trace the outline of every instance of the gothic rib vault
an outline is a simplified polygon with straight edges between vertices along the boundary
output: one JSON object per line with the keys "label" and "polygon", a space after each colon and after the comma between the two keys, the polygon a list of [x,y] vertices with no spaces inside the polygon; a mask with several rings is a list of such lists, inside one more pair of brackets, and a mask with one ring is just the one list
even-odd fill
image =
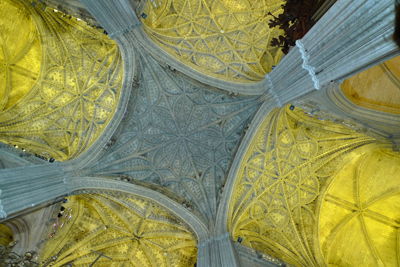
{"label": "gothic rib vault", "polygon": [[[20,146],[31,153],[36,153],[49,159],[64,160],[75,157],[90,147],[105,128],[111,119],[117,106],[120,94],[122,82],[122,61],[121,54],[117,45],[100,31],[90,27],[83,22],[49,9],[43,9],[31,6],[28,1],[11,1],[3,1],[3,5],[13,5],[16,10],[8,14],[26,12],[25,16],[31,18],[29,26],[30,34],[25,46],[19,50],[17,46],[8,44],[16,38],[15,42],[24,41],[27,37],[21,36],[17,39],[16,27],[20,24],[13,25],[11,19],[2,18],[3,54],[5,58],[4,72],[6,77],[3,93],[5,100],[9,94],[11,97],[7,105],[8,109],[0,113],[0,130],[2,142]],[[14,99],[13,95],[27,93],[18,102]],[[29,61],[34,65],[28,72],[25,65],[29,65]],[[40,45],[38,44],[37,29],[40,34]],[[40,73],[37,78],[34,74],[39,72],[40,67]],[[28,93],[26,86],[30,86]]]}
{"label": "gothic rib vault", "polygon": [[[48,242],[41,259],[46,262],[53,259],[56,266],[72,263],[78,266],[87,266],[97,258],[90,250],[101,252],[114,259],[111,263],[104,257],[97,264],[105,266],[192,266],[196,261],[208,267],[215,260],[218,266],[236,253],[229,254],[231,242],[242,238],[242,244],[297,266],[355,265],[362,254],[364,266],[391,266],[399,262],[396,252],[399,243],[399,186],[387,177],[398,177],[399,155],[387,150],[388,143],[312,115],[296,107],[294,112],[287,107],[274,110],[275,102],[270,95],[256,96],[230,93],[198,82],[166,66],[169,62],[164,62],[147,51],[131,36],[115,37],[120,47],[101,32],[59,12],[21,0],[39,31],[53,35],[40,35],[42,48],[41,69],[39,76],[27,75],[30,80],[38,79],[29,92],[0,115],[0,139],[8,143],[17,144],[36,153],[45,151],[46,156],[65,161],[52,164],[42,161],[43,169],[54,171],[54,183],[60,182],[68,194],[79,194],[70,198],[66,210],[72,209],[73,218],[61,228],[62,219],[53,230],[53,224],[47,225],[43,240]],[[259,8],[272,3],[272,11],[280,12],[279,1],[240,2],[216,1],[211,4],[206,1],[161,1],[159,5],[147,1],[148,20],[143,20],[145,31],[167,52],[178,43],[178,54],[191,54],[178,59],[186,65],[215,78],[237,82],[260,80],[280,59],[280,54],[266,46],[260,48],[256,42],[266,42],[270,37],[267,30],[258,39],[256,32],[259,26],[266,25],[264,17],[269,8]],[[21,152],[21,162],[14,150],[0,148],[8,156],[0,155],[0,167],[40,165]],[[94,146],[100,145],[94,141],[113,130],[113,135],[104,148],[84,160],[83,169],[67,165]],[[122,86],[122,59],[132,62],[131,73],[123,73],[135,81],[132,88]],[[209,69],[207,65],[198,63],[207,58],[223,62],[220,68]],[[249,24],[235,31],[241,15],[251,17]],[[220,41],[232,45],[224,51],[210,51]],[[194,225],[189,223],[188,215],[208,232],[202,236]],[[125,112],[117,130],[106,126]],[[7,92],[11,80],[6,80],[4,92],[11,95],[13,91],[26,92],[16,87]],[[232,173],[232,160],[240,157],[239,171]],[[355,241],[361,244],[354,254],[347,253]],[[129,101],[122,99],[123,89],[131,91]],[[7,78],[14,71],[13,66],[3,70]],[[228,220],[221,221],[218,216],[222,212],[227,212]],[[129,102],[126,110],[117,108],[124,101]],[[248,35],[254,37],[251,44],[246,43]],[[269,112],[259,108],[269,104]],[[126,53],[126,45],[133,50],[131,54]],[[155,194],[143,193],[146,187]],[[235,185],[224,190],[227,182]],[[29,44],[34,35],[31,26]],[[226,228],[226,233],[218,232],[218,228]],[[253,251],[254,258],[264,258]],[[170,37],[179,32],[179,39]],[[13,0],[1,0],[16,5]],[[237,150],[242,141],[246,145]],[[217,13],[207,12],[214,8]],[[251,126],[254,131],[246,133]]]}
{"label": "gothic rib vault", "polygon": [[131,118],[124,126],[124,130],[114,145],[99,157],[92,167],[88,170],[86,175],[114,176],[125,175],[133,179],[152,183],[168,189],[176,194],[189,200],[202,215],[207,224],[212,225],[215,220],[220,188],[226,175],[231,158],[242,135],[244,127],[256,110],[259,103],[255,97],[233,97],[217,91],[211,91],[193,83],[184,77],[170,72],[161,67],[155,60],[145,54],[140,56],[141,60],[141,84],[138,90]]}
{"label": "gothic rib vault", "polygon": [[[32,18],[29,14],[27,10],[23,9],[16,3],[9,1],[1,2],[0,15],[2,18],[1,22],[0,67],[1,78],[0,89],[0,111],[8,109],[21,99],[30,89],[38,77],[40,69],[41,51],[41,47],[38,32]],[[13,25],[8,25],[11,20]]]}
{"label": "gothic rib vault", "polygon": [[240,166],[230,200],[228,226],[233,240],[242,239],[242,244],[276,257],[296,266],[395,266],[399,263],[398,248],[400,243],[399,228],[399,202],[400,198],[399,181],[400,156],[375,139],[296,108],[293,112],[287,107],[282,109],[272,111],[264,120],[253,137]]}
{"label": "gothic rib vault", "polygon": [[[193,266],[196,260],[196,237],[188,225],[156,203],[150,200],[130,194],[123,194],[110,191],[88,191],[84,194],[69,198],[69,203],[65,205],[66,211],[64,220],[59,220],[63,228],[57,228],[57,232],[46,244],[41,261],[48,262],[57,254],[57,259],[52,266],[65,266],[65,264],[72,263],[76,266],[84,266],[93,262],[99,256],[91,251],[102,253],[113,260],[101,259],[97,266]],[[68,218],[71,214],[73,218]]]}
{"label": "gothic rib vault", "polygon": [[202,1],[196,0],[170,1],[148,1],[143,11],[148,16],[142,20],[144,28],[151,38],[166,51],[190,67],[211,76],[231,81],[244,82],[261,81],[266,73],[270,72],[273,66],[277,64],[280,60],[282,53],[278,47],[271,47],[270,41],[282,34],[282,30],[276,28],[270,29],[268,23],[270,18],[269,13],[276,16],[283,12],[282,5],[286,2],[281,0],[229,1],[220,0],[214,1]]}

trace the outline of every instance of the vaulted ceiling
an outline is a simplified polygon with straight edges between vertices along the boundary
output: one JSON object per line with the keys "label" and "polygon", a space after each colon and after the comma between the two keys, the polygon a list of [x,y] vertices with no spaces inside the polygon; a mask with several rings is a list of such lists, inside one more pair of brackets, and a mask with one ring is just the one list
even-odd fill
{"label": "vaulted ceiling", "polygon": [[233,240],[241,239],[243,244],[272,255],[296,266],[323,266],[327,264],[335,264],[339,266],[354,266],[363,261],[363,266],[376,266],[381,263],[385,266],[392,266],[398,262],[396,255],[397,245],[400,240],[397,232],[399,211],[400,189],[398,182],[398,170],[400,166],[400,158],[399,154],[387,149],[375,139],[340,125],[316,116],[297,108],[292,111],[288,107],[271,112],[264,120],[253,139],[241,164],[231,198],[228,223]]}
{"label": "vaulted ceiling", "polygon": [[[76,179],[92,177],[125,181],[162,192],[174,199],[183,199],[184,206],[210,229],[214,229],[222,193],[234,158],[238,156],[242,158],[235,176],[227,223],[233,241],[243,238],[243,244],[298,266],[356,265],[363,256],[363,266],[390,265],[397,263],[396,250],[398,246],[399,186],[396,181],[400,157],[387,149],[389,144],[297,108],[283,107],[262,115],[263,119],[252,137],[245,133],[265,98],[223,91],[194,80],[159,61],[137,44],[132,44],[135,58],[134,87],[124,87],[124,71],[123,56],[118,45],[100,30],[76,18],[29,1],[1,0],[0,18],[0,76],[0,141],[17,146],[27,152],[62,161],[73,160],[93,146],[104,146],[95,142],[108,131],[113,134],[106,145],[89,159],[87,165],[74,173]],[[192,266],[196,260],[198,238],[189,224],[163,206],[143,196],[106,190],[88,191],[70,198],[64,216],[48,228],[42,261],[54,260],[56,267],[73,262],[77,266],[92,263],[98,256],[91,249],[113,258],[115,267],[124,264],[144,266]],[[270,40],[282,33],[268,28],[268,11],[277,16],[282,10],[282,0],[232,1],[159,0],[147,2],[142,26],[153,42],[184,65],[212,78],[239,83],[259,82],[281,59],[282,53],[269,45]],[[369,86],[363,74],[343,83],[343,92],[352,100],[376,105],[374,100],[364,98],[353,83],[364,88]],[[395,64],[388,63],[380,67],[384,78],[392,83]],[[117,128],[108,127],[117,112],[123,117]],[[238,147],[245,137],[250,138],[249,146],[239,151]],[[389,108],[392,97],[380,101],[381,109]],[[121,99],[123,89],[130,94],[129,100]],[[98,264],[112,267],[105,257]],[[393,95],[397,96],[396,88],[385,89]],[[121,101],[127,101],[127,107],[118,109]]]}
{"label": "vaulted ceiling", "polygon": [[2,19],[0,23],[0,73],[1,77],[0,88],[0,111],[6,110],[18,102],[31,88],[37,79],[39,75],[41,63],[41,45],[38,31],[34,22],[28,11],[15,2],[7,1],[1,1],[0,15]]}
{"label": "vaulted ceiling", "polygon": [[101,257],[95,266],[193,266],[196,260],[196,236],[186,223],[151,200],[130,194],[122,194],[110,191],[100,191],[68,198],[68,203],[64,205],[65,210],[60,218],[55,218],[45,234],[51,236],[47,243],[42,256],[42,262],[47,263],[53,262],[51,266],[64,266],[72,262],[76,266],[85,266],[94,262],[101,252],[107,257]]}
{"label": "vaulted ceiling", "polygon": [[202,86],[194,83],[184,77],[171,72],[160,66],[158,62],[145,54],[140,55],[141,81],[136,97],[130,120],[125,122],[124,129],[115,144],[100,156],[87,171],[87,174],[110,175],[118,176],[123,174],[134,179],[152,183],[165,187],[179,196],[188,199],[201,213],[205,221],[209,224],[213,224],[216,214],[219,189],[225,178],[231,159],[242,136],[244,127],[256,110],[260,102],[254,97],[233,97],[217,91],[208,90]]}
{"label": "vaulted ceiling", "polygon": [[276,28],[270,28],[268,25],[271,15],[277,16],[283,12],[282,6],[286,1],[281,0],[231,1],[224,0],[208,1],[191,0],[177,1],[156,1],[148,1],[143,11],[148,16],[142,20],[144,28],[150,37],[168,53],[175,57],[188,66],[206,74],[221,79],[238,82],[244,82],[259,81],[263,79],[265,74],[271,71],[272,67],[280,61],[282,54],[279,48],[270,46],[271,39],[283,34],[283,30]]}
{"label": "vaulted ceiling", "polygon": [[38,154],[49,159],[64,160],[75,157],[90,147],[106,127],[117,107],[122,84],[123,67],[121,54],[117,45],[99,30],[91,27],[80,21],[48,8],[33,7],[26,1],[3,0],[1,12],[5,14],[1,21],[1,52],[0,61],[5,61],[0,68],[3,78],[0,85],[0,93],[3,97],[0,106],[0,141],[18,146],[29,152]]}

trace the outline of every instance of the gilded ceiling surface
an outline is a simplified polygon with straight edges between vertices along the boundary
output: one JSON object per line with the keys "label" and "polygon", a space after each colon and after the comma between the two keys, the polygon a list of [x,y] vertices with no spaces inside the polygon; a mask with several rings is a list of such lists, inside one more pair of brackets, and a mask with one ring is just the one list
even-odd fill
{"label": "gilded ceiling surface", "polygon": [[100,192],[96,193],[86,194],[69,197],[62,217],[49,226],[49,236],[42,257],[42,262],[50,263],[52,257],[56,256],[51,266],[64,266],[69,263],[75,266],[88,266],[95,261],[102,252],[107,257],[102,257],[96,262],[96,266],[193,266],[196,261],[197,251],[196,247],[197,241],[195,235],[188,225],[174,215],[168,212],[164,208],[152,201],[137,196],[112,192]]}
{"label": "gilded ceiling surface", "polygon": [[[306,114],[301,109],[296,108],[292,111],[287,107],[272,112],[263,122],[247,151],[240,168],[239,173],[230,202],[228,226],[232,237],[235,242],[239,237],[243,238],[243,244],[276,257],[296,266],[325,266],[325,258],[321,255],[317,224],[321,231],[331,231],[324,229],[327,225],[319,223],[319,205],[321,193],[325,191],[334,174],[346,164],[348,158],[353,158],[360,154],[361,148],[365,149],[373,145],[376,141],[372,138],[326,120]],[[324,223],[330,224],[329,220],[335,221],[332,212]],[[346,242],[341,243],[345,249],[352,249]],[[336,253],[335,247],[327,246]],[[357,242],[356,238],[348,242]],[[333,225],[331,230],[335,230]]]}
{"label": "gilded ceiling surface", "polygon": [[167,52],[184,63],[189,67],[214,77],[231,81],[244,82],[259,81],[263,79],[265,74],[271,71],[272,66],[277,65],[283,53],[276,47],[271,47],[270,42],[273,38],[283,34],[282,30],[276,28],[270,29],[268,24],[272,16],[266,15],[270,12],[276,16],[283,12],[282,5],[287,1],[281,0],[238,0],[234,1],[222,0],[149,0],[143,12],[148,16],[142,20],[144,28],[151,38]]}
{"label": "gilded ceiling surface", "polygon": [[323,256],[329,266],[399,266],[400,262],[399,250],[400,246],[400,154],[387,150],[376,150],[358,157],[352,161],[339,172],[323,196],[319,218],[319,239]]}
{"label": "gilded ceiling surface", "polygon": [[0,224],[0,245],[2,245],[6,247],[10,244],[9,243],[13,241],[13,234],[10,228],[7,226],[3,224]]}
{"label": "gilded ceiling surface", "polygon": [[[4,65],[0,70],[6,77],[0,88],[3,95],[11,95],[8,106],[18,101],[14,106],[0,113],[0,141],[19,146],[29,152],[36,153],[48,158],[63,160],[77,156],[92,144],[107,126],[117,107],[122,83],[122,59],[120,51],[114,41],[110,39],[99,30],[91,28],[83,22],[47,8],[24,1],[19,2],[26,8],[18,6],[11,0],[1,0],[2,6],[12,6],[6,16],[0,16],[1,34],[3,40],[2,44]],[[14,35],[19,35],[23,43],[16,45],[10,45],[18,39]],[[41,60],[37,36],[39,31],[41,47]],[[20,101],[13,95],[20,97],[29,90]],[[29,28],[17,26],[26,23]]]}
{"label": "gilded ceiling surface", "polygon": [[207,223],[214,224],[220,187],[224,179],[236,147],[242,135],[242,130],[256,110],[259,103],[255,97],[235,97],[205,89],[193,83],[184,77],[165,70],[157,61],[146,55],[141,55],[140,60],[141,75],[140,79],[141,83],[131,118],[116,144],[97,160],[88,172],[101,176],[118,175],[123,174],[137,180],[148,182],[165,187],[179,196],[189,200],[202,215]]}
{"label": "gilded ceiling surface", "polygon": [[345,80],[341,86],[343,92],[349,100],[360,106],[368,108],[396,114],[400,114],[400,55],[387,61],[377,66],[375,66],[350,78]]}
{"label": "gilded ceiling surface", "polygon": [[11,107],[26,94],[38,78],[40,70],[41,52],[41,46],[37,29],[31,17],[26,9],[16,2],[12,1],[1,1],[0,4],[0,92],[0,112]]}

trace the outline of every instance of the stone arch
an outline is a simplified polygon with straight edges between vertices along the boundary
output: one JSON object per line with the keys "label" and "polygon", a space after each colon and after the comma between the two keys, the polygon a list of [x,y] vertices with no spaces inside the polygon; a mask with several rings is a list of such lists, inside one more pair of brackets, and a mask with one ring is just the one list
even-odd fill
{"label": "stone arch", "polygon": [[199,242],[206,241],[209,237],[209,232],[207,226],[197,217],[193,213],[189,212],[186,208],[158,192],[128,183],[109,179],[90,177],[80,177],[78,178],[69,179],[68,183],[69,191],[72,192],[84,192],[81,190],[115,190],[120,192],[138,195],[152,200],[169,210],[179,217],[189,225],[190,225],[196,234]]}
{"label": "stone arch", "polygon": [[13,234],[13,238],[17,243],[13,250],[14,253],[20,254],[25,253],[27,248],[29,244],[29,237],[32,233],[31,234],[30,228],[27,222],[22,218],[15,218],[15,219],[8,221],[4,222],[4,226],[5,224],[8,228],[9,227]]}

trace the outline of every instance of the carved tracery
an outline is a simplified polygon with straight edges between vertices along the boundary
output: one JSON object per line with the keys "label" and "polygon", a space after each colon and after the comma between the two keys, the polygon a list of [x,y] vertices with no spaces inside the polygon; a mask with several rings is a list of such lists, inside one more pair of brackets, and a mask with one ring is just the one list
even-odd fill
{"label": "carved tracery", "polygon": [[[21,84],[25,91],[30,91],[15,104],[16,100],[11,101],[12,107],[0,113],[0,141],[16,145],[31,153],[36,153],[47,158],[54,158],[58,160],[64,160],[75,157],[81,153],[93,143],[106,127],[117,107],[122,83],[122,59],[120,51],[116,43],[99,30],[92,28],[82,21],[38,4],[32,5],[27,1],[21,1],[20,10],[33,20],[40,34],[41,54],[41,62],[35,49],[28,45],[39,41],[32,29],[25,46],[11,59],[2,59],[5,65],[0,67],[7,77],[2,95],[13,95],[13,93],[22,91]],[[2,47],[5,57],[11,57],[5,52],[12,51],[13,46],[3,41]],[[24,77],[15,84],[11,82],[18,73],[23,73]],[[9,33],[6,26],[2,26],[2,32],[3,40]],[[26,69],[17,64],[28,60]],[[2,21],[7,25],[15,20],[7,20],[2,17]],[[35,74],[40,66],[40,75],[36,78]],[[10,0],[4,0],[5,3],[15,3]],[[3,109],[4,104],[0,102],[0,110]],[[16,25],[20,23],[17,18]],[[18,30],[25,28],[21,26]]]}
{"label": "carved tracery", "polygon": [[263,122],[246,153],[241,165],[230,203],[228,226],[232,237],[235,241],[242,237],[242,243],[246,245],[298,266],[320,266],[325,263],[319,252],[319,244],[315,228],[318,223],[318,198],[328,184],[335,172],[347,163],[344,159],[357,155],[357,148],[367,147],[377,141],[372,138],[361,134],[342,126],[312,115],[297,108],[292,111],[288,107],[273,111]]}
{"label": "carved tracery", "polygon": [[211,76],[226,80],[242,82],[260,81],[280,60],[282,53],[277,47],[270,47],[270,41],[284,32],[279,29],[270,29],[268,25],[270,19],[269,12],[276,16],[283,12],[282,5],[286,2],[282,0],[258,0],[254,1],[242,0],[231,1],[223,0],[212,1],[206,0],[173,0],[159,1],[148,1],[144,11],[146,17],[142,19],[144,28],[151,38],[168,53],[183,62],[189,67]]}
{"label": "carved tracery", "polygon": [[153,183],[167,188],[179,196],[188,199],[203,216],[208,223],[214,223],[217,206],[218,190],[225,177],[231,159],[238,143],[242,136],[242,129],[259,105],[256,97],[230,97],[223,93],[207,90],[179,75],[166,70],[157,62],[149,56],[143,55],[141,59],[141,83],[132,117],[121,134],[118,141],[87,171],[93,172],[99,175],[116,175],[125,174],[135,179]]}
{"label": "carved tracery", "polygon": [[49,227],[46,246],[42,256],[42,263],[54,266],[62,266],[69,264],[76,266],[86,266],[94,262],[99,255],[91,251],[102,253],[113,260],[102,257],[97,261],[96,266],[193,266],[196,261],[196,238],[194,233],[185,222],[155,202],[144,198],[129,194],[109,191],[107,192],[101,191],[69,197],[62,217],[71,216],[69,220],[61,218]]}

